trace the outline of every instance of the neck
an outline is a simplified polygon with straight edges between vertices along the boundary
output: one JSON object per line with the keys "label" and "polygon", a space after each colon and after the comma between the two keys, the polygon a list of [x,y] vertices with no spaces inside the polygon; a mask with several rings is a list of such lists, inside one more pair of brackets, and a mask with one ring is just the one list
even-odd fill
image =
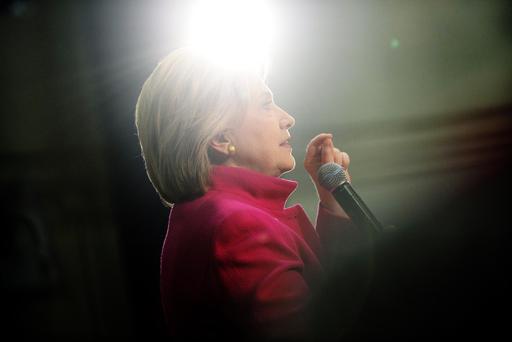
{"label": "neck", "polygon": [[280,170],[271,170],[273,171],[268,170],[252,165],[246,165],[240,164],[236,162],[231,158],[229,158],[223,163],[219,165],[230,167],[245,168],[268,176],[279,177],[285,173]]}

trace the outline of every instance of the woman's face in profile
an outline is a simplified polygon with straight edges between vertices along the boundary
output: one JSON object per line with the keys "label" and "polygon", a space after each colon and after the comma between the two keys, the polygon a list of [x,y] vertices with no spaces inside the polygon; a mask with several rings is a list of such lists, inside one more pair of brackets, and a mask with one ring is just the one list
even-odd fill
{"label": "woman's face in profile", "polygon": [[233,138],[233,143],[236,147],[236,153],[233,157],[233,160],[237,166],[242,166],[262,173],[267,175],[278,176],[295,168],[295,160],[292,154],[292,148],[289,142],[290,136],[289,129],[295,124],[295,119],[280,107],[274,103],[272,92],[263,81],[259,81],[252,91],[250,100],[247,112],[244,117],[240,126],[232,130]]}

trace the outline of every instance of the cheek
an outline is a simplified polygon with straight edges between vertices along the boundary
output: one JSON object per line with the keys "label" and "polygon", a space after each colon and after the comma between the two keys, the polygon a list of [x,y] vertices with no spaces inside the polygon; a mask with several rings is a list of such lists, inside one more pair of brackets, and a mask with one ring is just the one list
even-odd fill
{"label": "cheek", "polygon": [[279,128],[279,124],[273,118],[265,117],[265,113],[258,113],[258,116],[248,117],[238,132],[237,136],[240,146],[243,147],[244,153],[252,159],[257,159],[261,162],[266,161],[271,163],[275,163],[275,159],[281,159],[283,156],[282,152],[287,152],[278,145],[283,135]]}
{"label": "cheek", "polygon": [[263,124],[258,122],[254,122],[251,130],[246,130],[245,135],[246,136],[242,136],[242,139],[246,139],[247,142],[252,145],[256,148],[269,151],[275,148],[276,142],[280,138],[276,138],[275,128]]}

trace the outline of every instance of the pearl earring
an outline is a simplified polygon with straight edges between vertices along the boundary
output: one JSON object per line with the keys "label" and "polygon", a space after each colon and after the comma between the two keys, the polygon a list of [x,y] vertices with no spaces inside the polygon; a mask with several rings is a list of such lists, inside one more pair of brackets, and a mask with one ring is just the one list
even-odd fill
{"label": "pearl earring", "polygon": [[236,147],[234,145],[230,144],[228,146],[228,151],[230,155],[235,154],[236,150]]}

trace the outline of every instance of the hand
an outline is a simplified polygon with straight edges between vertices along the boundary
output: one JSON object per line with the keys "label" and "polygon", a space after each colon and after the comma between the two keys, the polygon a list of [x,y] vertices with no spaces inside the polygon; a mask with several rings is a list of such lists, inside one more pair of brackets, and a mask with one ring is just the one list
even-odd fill
{"label": "hand", "polygon": [[342,166],[346,173],[347,179],[350,183],[351,179],[348,169],[350,163],[350,159],[348,154],[339,150],[338,148],[334,147],[332,134],[326,133],[322,133],[313,138],[307,146],[304,166],[315,186],[320,199],[321,205],[333,212],[343,216],[347,216],[343,209],[338,204],[330,192],[321,186],[318,181],[317,172],[320,166],[326,163],[334,162]]}

